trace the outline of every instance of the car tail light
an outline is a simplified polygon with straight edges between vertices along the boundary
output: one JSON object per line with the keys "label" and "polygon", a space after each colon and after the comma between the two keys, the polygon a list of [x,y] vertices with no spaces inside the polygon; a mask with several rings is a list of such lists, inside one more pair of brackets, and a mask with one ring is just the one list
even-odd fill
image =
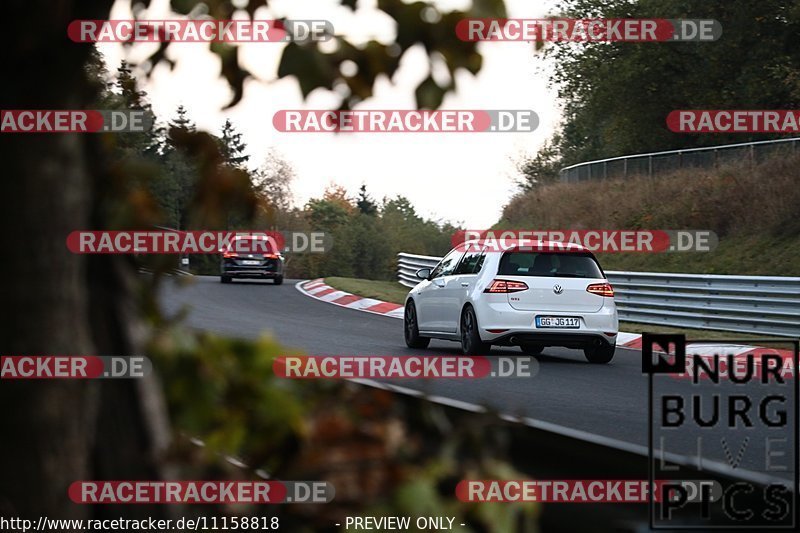
{"label": "car tail light", "polygon": [[496,279],[483,291],[486,293],[512,293],[527,290],[528,286],[524,282]]}
{"label": "car tail light", "polygon": [[599,284],[593,284],[588,286],[586,290],[590,293],[599,295],[605,297],[614,297],[614,290],[610,283],[601,283]]}
{"label": "car tail light", "polygon": [[223,253],[223,257],[225,258],[229,258],[238,256],[238,253],[233,251],[228,250]]}
{"label": "car tail light", "polygon": [[273,259],[278,259],[279,256],[277,254],[271,253],[266,253],[262,255],[264,258]]}

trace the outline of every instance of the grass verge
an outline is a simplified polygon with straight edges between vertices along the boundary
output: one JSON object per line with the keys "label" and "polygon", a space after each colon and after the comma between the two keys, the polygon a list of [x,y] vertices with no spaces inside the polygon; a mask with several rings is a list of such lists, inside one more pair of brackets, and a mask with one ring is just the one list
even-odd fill
{"label": "grass verge", "polygon": [[361,296],[399,304],[403,304],[409,289],[396,282],[387,281],[367,280],[343,277],[326,277],[324,279],[326,284],[337,289]]}

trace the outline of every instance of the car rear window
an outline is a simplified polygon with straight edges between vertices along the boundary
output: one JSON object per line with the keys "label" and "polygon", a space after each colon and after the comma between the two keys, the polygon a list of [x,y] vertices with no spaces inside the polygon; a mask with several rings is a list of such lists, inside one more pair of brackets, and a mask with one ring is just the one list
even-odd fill
{"label": "car rear window", "polygon": [[501,259],[497,275],[548,277],[600,278],[605,277],[593,256],[585,253],[567,252],[506,252]]}
{"label": "car rear window", "polygon": [[271,240],[266,238],[252,237],[239,237],[234,239],[233,239],[227,250],[239,253],[275,253],[275,248]]}

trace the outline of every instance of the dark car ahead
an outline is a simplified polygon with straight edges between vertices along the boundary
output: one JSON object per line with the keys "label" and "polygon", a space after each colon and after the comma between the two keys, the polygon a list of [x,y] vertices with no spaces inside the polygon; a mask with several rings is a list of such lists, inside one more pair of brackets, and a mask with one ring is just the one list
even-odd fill
{"label": "dark car ahead", "polygon": [[274,284],[279,285],[283,283],[284,267],[284,258],[276,248],[274,241],[265,236],[237,236],[229,247],[223,251],[220,267],[220,280],[223,284],[232,282],[233,278],[272,279]]}

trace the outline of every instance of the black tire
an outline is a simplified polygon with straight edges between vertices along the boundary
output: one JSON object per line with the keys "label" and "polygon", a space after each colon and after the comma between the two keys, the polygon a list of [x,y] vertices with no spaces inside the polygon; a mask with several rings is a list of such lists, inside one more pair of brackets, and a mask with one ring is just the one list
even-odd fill
{"label": "black tire", "polygon": [[223,283],[230,283],[232,282],[232,278],[229,276],[221,275],[220,278],[220,282]]}
{"label": "black tire", "polygon": [[462,312],[460,324],[460,332],[462,351],[464,355],[487,355],[491,348],[491,345],[482,341],[479,334],[478,327],[478,323],[472,306],[467,306]]}
{"label": "black tire", "polygon": [[519,346],[523,352],[528,355],[538,355],[542,353],[544,347],[540,345],[533,343],[524,343]]}
{"label": "black tire", "polygon": [[601,346],[584,348],[584,355],[589,362],[593,364],[605,364],[611,361],[614,356],[616,346],[611,344],[602,344]]}
{"label": "black tire", "polygon": [[418,326],[416,314],[416,309],[413,301],[410,300],[406,305],[404,313],[404,334],[406,345],[411,348],[420,349],[428,348],[431,338],[420,336]]}
{"label": "black tire", "polygon": [[281,285],[283,282],[283,276],[279,276],[274,278],[273,279],[273,283],[276,285]]}

